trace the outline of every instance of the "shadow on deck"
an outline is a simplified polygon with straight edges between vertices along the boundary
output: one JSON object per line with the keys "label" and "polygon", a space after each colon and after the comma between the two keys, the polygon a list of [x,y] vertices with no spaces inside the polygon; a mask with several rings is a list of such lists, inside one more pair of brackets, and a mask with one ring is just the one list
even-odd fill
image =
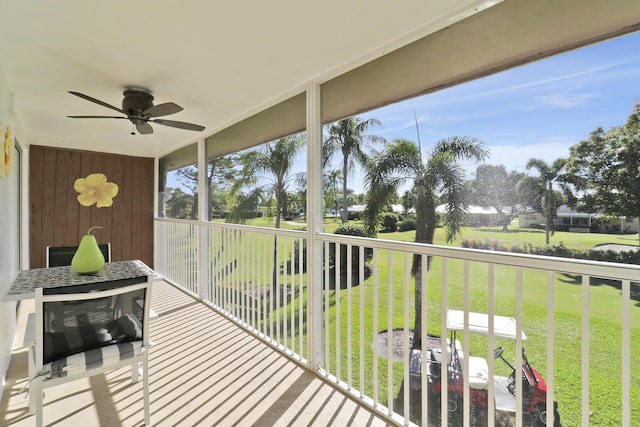
{"label": "shadow on deck", "polygon": [[[150,377],[151,423],[155,426],[310,426],[317,425],[348,426],[386,426],[386,422],[313,374],[290,360],[201,303],[169,284],[161,281],[153,285],[152,307],[159,315],[151,324]],[[124,368],[113,372],[45,390],[44,413],[45,425],[80,426],[143,426],[142,383],[130,384],[130,370]],[[26,392],[19,392],[27,383],[27,348],[14,348],[0,407],[0,426],[32,426],[36,419],[29,414]],[[21,303],[19,311],[18,330],[27,312],[33,310],[32,301]]]}

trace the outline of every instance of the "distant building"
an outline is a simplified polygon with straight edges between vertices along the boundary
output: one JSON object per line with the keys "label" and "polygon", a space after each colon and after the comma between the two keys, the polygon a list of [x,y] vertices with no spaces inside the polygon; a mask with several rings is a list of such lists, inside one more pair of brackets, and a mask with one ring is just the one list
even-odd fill
{"label": "distant building", "polygon": [[[390,207],[391,205],[392,212],[398,215],[403,215],[405,214],[405,210],[403,205],[399,204],[391,204]],[[414,208],[410,208],[407,213],[411,214],[415,214],[416,212]]]}
{"label": "distant building", "polygon": [[[638,218],[616,217],[607,217],[599,213],[589,213],[577,211],[566,205],[558,207],[557,216],[554,221],[554,228],[558,231],[583,232],[611,233],[615,234],[624,233],[637,233],[639,229],[638,224]],[[545,224],[545,217],[539,213],[528,213],[519,216],[519,227],[524,228],[544,228]]]}
{"label": "distant building", "polygon": [[558,231],[583,232],[590,232],[597,214],[581,212],[575,210],[566,205],[561,205],[557,211],[557,216],[554,220],[554,228]]}
{"label": "distant building", "polygon": [[596,219],[596,227],[597,231],[602,233],[625,234],[638,233],[640,226],[639,228],[638,218],[620,217],[607,217],[601,216]]}
{"label": "distant building", "polygon": [[521,228],[545,228],[545,219],[543,215],[539,213],[535,212],[527,212],[529,213],[518,215],[518,226]]}
{"label": "distant building", "polygon": [[347,216],[349,220],[359,219],[360,218],[362,213],[366,207],[366,205],[352,205],[347,208]]}

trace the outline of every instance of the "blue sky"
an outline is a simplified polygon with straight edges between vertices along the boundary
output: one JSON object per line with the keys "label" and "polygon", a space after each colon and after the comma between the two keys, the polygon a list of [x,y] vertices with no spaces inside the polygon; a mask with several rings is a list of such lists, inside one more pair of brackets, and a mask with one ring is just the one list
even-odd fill
{"label": "blue sky", "polygon": [[[550,162],[560,157],[568,157],[569,147],[587,138],[599,125],[606,130],[624,124],[634,105],[640,102],[640,32],[555,56],[450,88],[375,110],[359,116],[364,119],[374,117],[382,122],[382,126],[373,128],[370,132],[390,140],[400,137],[417,141],[414,111],[417,118],[422,144],[425,151],[437,141],[455,135],[468,135],[481,139],[492,153],[486,164],[504,164],[508,170],[526,171],[525,166],[529,158],[535,157]],[[356,176],[349,179],[349,187],[358,192],[363,192],[361,180]],[[466,165],[467,177],[471,179],[477,165]]]}

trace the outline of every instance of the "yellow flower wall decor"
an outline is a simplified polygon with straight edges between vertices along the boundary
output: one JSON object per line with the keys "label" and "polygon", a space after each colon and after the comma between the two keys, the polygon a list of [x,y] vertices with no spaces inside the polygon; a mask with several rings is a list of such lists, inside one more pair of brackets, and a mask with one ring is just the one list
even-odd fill
{"label": "yellow flower wall decor", "polygon": [[79,203],[83,206],[89,207],[96,203],[96,208],[109,207],[113,204],[113,199],[118,193],[118,186],[114,183],[107,181],[107,177],[101,173],[89,174],[86,178],[78,178],[74,183],[74,188],[79,194],[77,197]]}
{"label": "yellow flower wall decor", "polygon": [[4,160],[5,176],[9,177],[11,170],[11,157],[13,149],[13,141],[10,126],[7,126],[5,130],[4,147]]}

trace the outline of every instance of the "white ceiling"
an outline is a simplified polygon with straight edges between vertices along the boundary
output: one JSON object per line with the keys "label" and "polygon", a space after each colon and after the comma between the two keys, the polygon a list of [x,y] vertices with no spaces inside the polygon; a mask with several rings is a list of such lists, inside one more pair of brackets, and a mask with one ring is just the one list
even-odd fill
{"label": "white ceiling", "polygon": [[[153,157],[162,155],[221,129],[270,105],[302,91],[310,81],[325,81],[498,2],[483,0],[408,0],[379,2],[339,0],[307,1],[303,0],[235,1],[192,0],[148,1],[115,0],[96,2],[81,0],[47,1],[1,0],[0,5],[0,69],[13,96],[13,107],[27,143]],[[131,123],[125,120],[93,119],[69,119],[66,115],[119,115],[113,111],[69,94],[69,90],[78,91],[120,108],[124,88],[132,86],[146,88],[154,94],[156,104],[171,101],[184,107],[184,111],[164,118],[204,125],[206,131],[196,132],[154,125],[154,135],[130,135]]]}

